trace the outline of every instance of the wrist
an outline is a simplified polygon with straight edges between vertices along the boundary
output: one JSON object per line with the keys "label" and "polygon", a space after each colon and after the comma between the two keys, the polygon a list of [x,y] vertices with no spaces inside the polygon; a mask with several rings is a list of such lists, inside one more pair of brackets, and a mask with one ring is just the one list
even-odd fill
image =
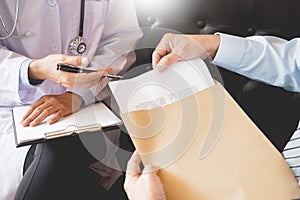
{"label": "wrist", "polygon": [[210,49],[209,47],[208,52],[210,56],[210,58],[213,60],[214,59],[219,47],[220,43],[220,35],[210,35],[210,39],[208,41],[210,44]]}
{"label": "wrist", "polygon": [[41,71],[37,60],[33,60],[29,65],[28,70],[28,75],[29,79],[42,80],[46,79],[45,78],[43,75],[42,71]]}
{"label": "wrist", "polygon": [[82,107],[82,106],[84,102],[83,98],[77,94],[73,93],[69,91],[65,92],[65,95],[70,95],[71,101],[72,99],[72,104],[76,106],[77,107]]}
{"label": "wrist", "polygon": [[197,37],[196,35],[196,40],[198,43],[198,44],[202,46],[209,56],[209,59],[213,60],[218,50],[220,43],[220,36],[218,35],[198,35]]}

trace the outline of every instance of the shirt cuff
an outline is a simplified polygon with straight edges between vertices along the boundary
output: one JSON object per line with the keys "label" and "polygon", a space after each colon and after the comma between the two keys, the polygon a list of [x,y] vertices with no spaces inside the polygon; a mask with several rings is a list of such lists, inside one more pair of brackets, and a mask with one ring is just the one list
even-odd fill
{"label": "shirt cuff", "polygon": [[31,89],[35,87],[35,86],[40,84],[44,81],[42,80],[37,80],[33,79],[29,80],[28,75],[28,70],[29,66],[32,61],[31,59],[28,59],[23,62],[22,63],[20,68],[20,72],[19,88],[22,90]]}
{"label": "shirt cuff", "polygon": [[74,88],[72,89],[68,89],[64,92],[71,92],[78,95],[83,98],[84,104],[85,106],[95,103],[97,101],[95,96],[92,91],[88,89]]}
{"label": "shirt cuff", "polygon": [[26,60],[21,64],[20,70],[19,74],[20,72],[19,88],[23,90],[26,89],[30,89],[34,87],[29,83],[28,72],[29,64],[33,61],[30,59],[28,59]]}
{"label": "shirt cuff", "polygon": [[245,48],[245,40],[244,38],[230,35],[221,33],[215,33],[220,35],[220,44],[218,50],[214,59],[212,62],[213,64],[226,68],[230,70],[237,68],[239,66],[243,56]]}

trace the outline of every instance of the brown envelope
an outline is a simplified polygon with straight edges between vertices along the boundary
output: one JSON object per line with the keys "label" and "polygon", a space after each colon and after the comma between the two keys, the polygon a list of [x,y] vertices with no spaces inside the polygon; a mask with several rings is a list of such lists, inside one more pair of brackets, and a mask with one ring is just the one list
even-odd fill
{"label": "brown envelope", "polygon": [[144,164],[153,164],[161,167],[159,175],[165,190],[167,199],[202,200],[211,199],[256,200],[260,199],[267,200],[282,200],[300,198],[300,189],[293,174],[280,154],[250,119],[246,115],[220,84],[216,85],[169,105],[147,111],[135,111],[130,113],[120,114],[137,149],[140,153]]}

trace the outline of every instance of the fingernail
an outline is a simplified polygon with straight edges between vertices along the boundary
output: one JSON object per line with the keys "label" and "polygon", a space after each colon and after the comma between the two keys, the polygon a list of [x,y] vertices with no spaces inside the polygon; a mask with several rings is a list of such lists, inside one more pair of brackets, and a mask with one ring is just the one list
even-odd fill
{"label": "fingernail", "polygon": [[36,125],[35,122],[31,122],[29,125],[30,127],[31,125],[31,127]]}
{"label": "fingernail", "polygon": [[23,126],[26,126],[27,125],[27,121],[25,120],[23,120],[19,123]]}
{"label": "fingernail", "polygon": [[87,57],[82,57],[82,66],[86,66],[90,63],[89,62]]}
{"label": "fingernail", "polygon": [[101,75],[105,75],[103,76],[108,75],[112,73],[113,73],[113,69],[111,68],[107,68],[102,72],[103,74]]}
{"label": "fingernail", "polygon": [[112,68],[108,68],[108,72],[111,73],[113,73],[113,69]]}

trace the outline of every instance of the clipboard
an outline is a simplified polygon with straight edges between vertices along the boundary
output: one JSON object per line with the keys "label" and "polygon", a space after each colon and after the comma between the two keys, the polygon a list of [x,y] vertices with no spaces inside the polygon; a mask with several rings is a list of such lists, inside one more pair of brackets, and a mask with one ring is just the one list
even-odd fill
{"label": "clipboard", "polygon": [[22,116],[24,116],[30,106],[22,106],[13,108],[12,112],[15,137],[15,142],[17,147],[39,143],[45,142],[45,141],[74,135],[79,134],[83,132],[90,132],[102,130],[105,131],[116,129],[118,129],[122,122],[103,102],[98,102],[98,103],[90,105],[82,109],[77,112],[67,116],[61,119],[57,122],[51,125],[47,124],[48,119],[52,116],[47,118],[43,121],[37,126],[31,127],[23,127],[20,123]]}

